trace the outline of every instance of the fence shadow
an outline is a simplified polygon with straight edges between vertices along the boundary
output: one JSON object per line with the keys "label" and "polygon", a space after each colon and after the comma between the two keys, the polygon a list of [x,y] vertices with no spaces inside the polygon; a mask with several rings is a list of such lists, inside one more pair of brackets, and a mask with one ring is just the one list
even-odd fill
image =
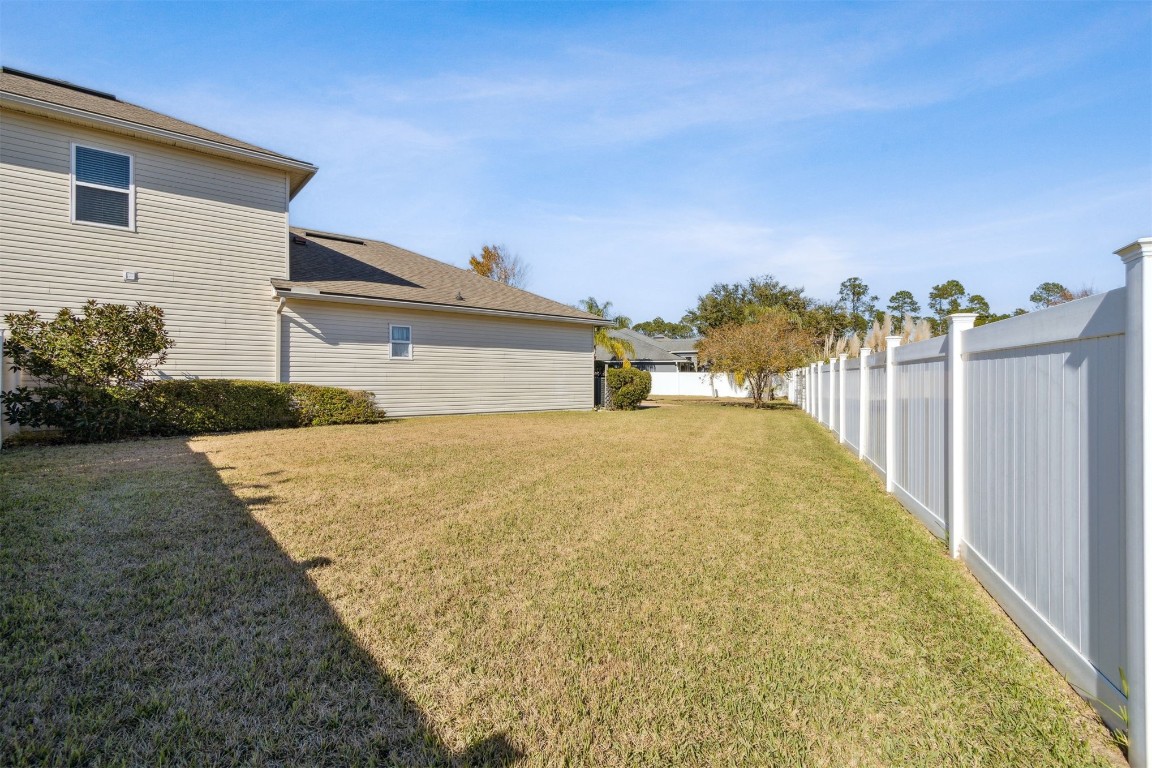
{"label": "fence shadow", "polygon": [[720,406],[764,410],[798,410],[798,406],[790,402],[783,400],[774,400],[772,401],[766,401],[757,406],[751,401],[745,402],[723,401],[718,402]]}
{"label": "fence shadow", "polygon": [[[232,764],[450,766],[512,765],[523,756],[501,733],[490,734],[458,752],[448,749],[425,714],[358,643],[308,577],[309,571],[333,564],[322,554],[299,563],[290,558],[222,481],[208,459],[176,439],[76,448],[28,448],[2,457],[0,475],[0,525],[8,541],[0,554],[0,597],[7,647],[0,683],[6,701],[0,719],[0,764]],[[268,478],[270,495],[278,479]]]}

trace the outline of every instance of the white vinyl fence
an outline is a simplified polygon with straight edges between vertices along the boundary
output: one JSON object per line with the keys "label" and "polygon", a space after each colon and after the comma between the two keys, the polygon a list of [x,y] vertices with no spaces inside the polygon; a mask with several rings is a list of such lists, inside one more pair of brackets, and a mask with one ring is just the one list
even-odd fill
{"label": "white vinyl fence", "polygon": [[704,372],[651,372],[652,382],[651,395],[673,395],[744,398],[750,396],[747,386],[737,386],[732,376],[721,374],[712,375]]}
{"label": "white vinyl fence", "polygon": [[[1149,709],[1149,597],[1152,593],[1152,525],[1143,524],[1152,507],[1144,484],[1152,449],[1152,337],[1152,237],[1117,251],[1127,268],[1124,288],[976,328],[974,315],[952,315],[948,335],[902,346],[898,336],[887,339],[887,351],[850,360],[843,357],[790,372],[789,390],[803,408],[878,472],[897,499],[949,546],[1060,672],[1088,698],[1129,710],[1130,763],[1148,768],[1152,713]],[[1121,669],[1131,685],[1129,699],[1121,691]],[[1122,725],[1111,712],[1100,712],[1115,728]]]}

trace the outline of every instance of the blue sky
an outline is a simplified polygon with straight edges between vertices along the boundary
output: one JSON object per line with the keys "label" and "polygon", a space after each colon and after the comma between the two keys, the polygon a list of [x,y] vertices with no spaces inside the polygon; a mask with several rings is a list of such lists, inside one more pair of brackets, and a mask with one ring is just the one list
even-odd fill
{"label": "blue sky", "polygon": [[1123,283],[1123,269],[1112,251],[1152,231],[1152,7],[1146,3],[619,4],[119,3],[1,3],[0,58],[8,66],[64,78],[315,163],[321,171],[292,204],[295,224],[382,239],[461,266],[485,242],[503,242],[532,265],[529,289],[568,303],[592,294],[635,319],[678,319],[713,284],[768,273],[829,299],[845,277],[860,276],[884,300],[897,289],[911,290],[923,304],[932,285],[954,277],[1002,311],[1025,305],[1033,287],[1047,279],[1105,290]]}

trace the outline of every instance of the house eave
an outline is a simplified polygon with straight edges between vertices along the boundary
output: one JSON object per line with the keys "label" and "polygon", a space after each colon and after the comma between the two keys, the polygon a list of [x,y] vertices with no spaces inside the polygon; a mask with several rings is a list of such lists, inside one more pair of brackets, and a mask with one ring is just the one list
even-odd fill
{"label": "house eave", "polygon": [[305,293],[288,289],[274,288],[274,297],[292,301],[301,301],[340,303],[425,311],[435,311],[539,321],[576,324],[591,327],[611,325],[601,318],[589,319],[539,313],[522,312],[428,302],[409,301],[323,293]]}
{"label": "house eave", "polygon": [[31,114],[53,117],[172,145],[287,171],[290,178],[290,199],[296,195],[318,171],[317,167],[307,162],[273,155],[187,135],[174,131],[148,126],[131,121],[98,114],[84,110],[7,92],[0,92],[0,105]]}

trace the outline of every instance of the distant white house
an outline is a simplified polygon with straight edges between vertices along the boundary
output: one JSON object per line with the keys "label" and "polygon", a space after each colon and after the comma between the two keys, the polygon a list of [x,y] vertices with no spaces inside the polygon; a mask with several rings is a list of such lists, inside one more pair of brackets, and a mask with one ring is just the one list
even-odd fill
{"label": "distant white house", "polygon": [[[89,298],[104,302],[147,302],[161,306],[175,344],[161,374],[173,377],[225,377],[329,384],[375,391],[379,404],[393,415],[592,408],[593,328],[604,321],[585,312],[384,243],[288,226],[290,202],[318,170],[312,165],[120,100],[110,94],[5,68],[0,73],[0,313],[80,307]],[[4,389],[18,383],[5,365]]]}

